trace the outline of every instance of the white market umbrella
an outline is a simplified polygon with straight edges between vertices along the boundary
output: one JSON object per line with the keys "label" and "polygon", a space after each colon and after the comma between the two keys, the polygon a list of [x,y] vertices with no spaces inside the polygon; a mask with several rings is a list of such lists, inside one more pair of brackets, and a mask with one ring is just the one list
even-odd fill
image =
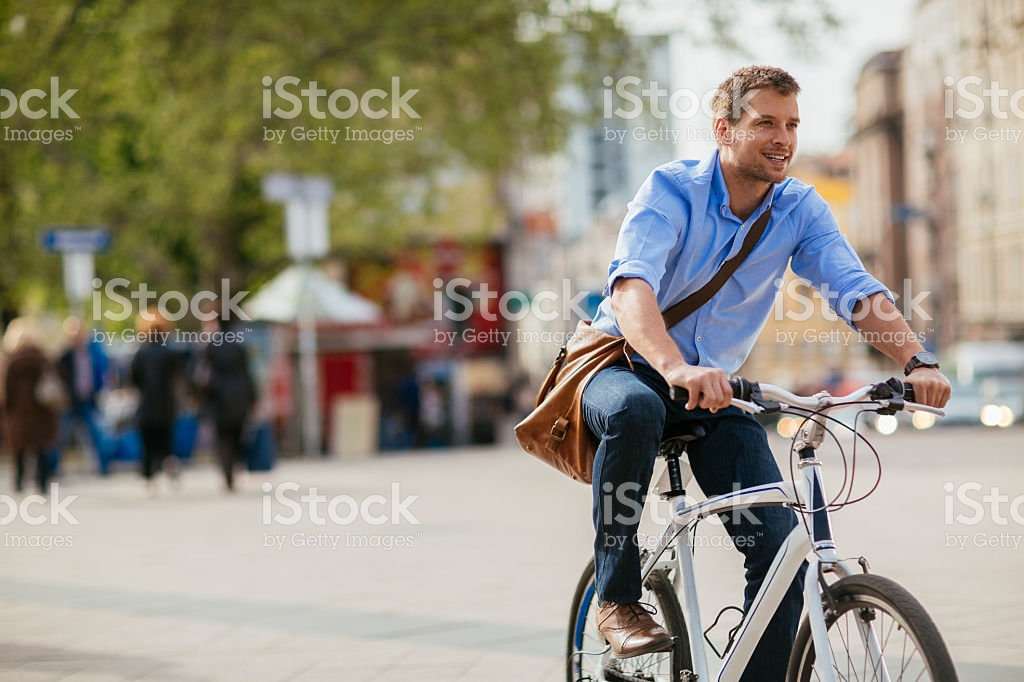
{"label": "white market umbrella", "polygon": [[[373,323],[381,319],[381,310],[379,306],[332,280],[312,266],[293,265],[286,268],[263,286],[242,308],[254,320],[282,323],[297,322],[301,313],[309,314],[316,322],[330,322],[350,324]],[[303,301],[308,301],[309,309],[301,310]]]}

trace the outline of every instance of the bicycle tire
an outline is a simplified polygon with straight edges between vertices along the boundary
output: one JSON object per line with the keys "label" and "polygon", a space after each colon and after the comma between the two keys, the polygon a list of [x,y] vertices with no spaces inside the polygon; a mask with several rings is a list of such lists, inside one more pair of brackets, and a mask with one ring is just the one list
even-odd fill
{"label": "bicycle tire", "polygon": [[[657,612],[654,616],[677,641],[672,650],[614,661],[610,667],[605,665],[604,657],[592,653],[607,648],[597,631],[592,613],[596,607],[597,598],[594,586],[594,562],[592,558],[586,566],[578,582],[572,602],[567,637],[566,664],[567,682],[579,682],[602,679],[644,682],[680,682],[682,670],[692,670],[692,665],[686,624],[675,590],[665,571],[653,571],[645,583],[644,601],[653,599]],[[595,669],[600,675],[589,675],[588,669]]]}
{"label": "bicycle tire", "polygon": [[[856,630],[850,631],[851,622],[870,622],[879,642],[891,679],[930,680],[934,682],[958,682],[957,674],[946,646],[935,624],[918,601],[902,587],[890,579],[871,574],[862,574],[841,579],[829,588],[836,606],[831,609],[826,601],[826,620],[836,680],[879,680],[879,669],[872,665]],[[797,635],[790,659],[787,676],[788,682],[809,682],[820,678],[814,669],[815,653],[809,621],[805,615]],[[900,658],[900,674],[896,673],[891,667],[894,657]],[[908,638],[915,650],[910,651],[911,661],[907,660]]]}

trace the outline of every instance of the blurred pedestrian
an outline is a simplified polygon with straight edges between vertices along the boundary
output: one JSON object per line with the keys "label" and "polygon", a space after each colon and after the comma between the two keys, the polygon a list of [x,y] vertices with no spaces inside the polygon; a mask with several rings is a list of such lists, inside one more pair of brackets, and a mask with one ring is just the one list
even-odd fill
{"label": "blurred pedestrian", "polygon": [[423,445],[428,448],[443,447],[449,445],[448,428],[448,411],[443,388],[440,382],[429,380],[423,385],[420,395],[420,408],[419,421],[423,434]]}
{"label": "blurred pedestrian", "polygon": [[[136,414],[136,419],[143,448],[141,472],[151,493],[155,491],[154,476],[163,469],[165,460],[173,453],[172,429],[177,410],[175,397],[176,381],[180,377],[181,363],[180,356],[166,345],[173,326],[153,308],[139,315],[136,322],[137,338],[141,343],[131,362],[130,381],[139,389],[139,402]],[[167,472],[172,480],[177,480],[179,469],[177,461],[172,458],[167,462]]]}
{"label": "blurred pedestrian", "polygon": [[397,405],[402,417],[402,428],[405,435],[403,439],[407,441],[407,447],[422,447],[422,433],[420,427],[420,388],[414,372],[410,371],[399,382],[395,394]]}
{"label": "blurred pedestrian", "polygon": [[3,345],[8,356],[4,378],[4,412],[8,442],[15,464],[15,491],[22,492],[27,461],[34,460],[36,481],[42,494],[47,494],[50,472],[47,449],[57,437],[57,418],[66,397],[54,365],[41,350],[42,336],[33,321],[27,318],[17,318],[11,322],[4,336]]}
{"label": "blurred pedestrian", "polygon": [[109,470],[109,458],[103,448],[97,411],[97,398],[103,388],[108,362],[101,344],[87,337],[86,329],[78,317],[69,317],[64,321],[63,329],[68,347],[58,360],[58,369],[68,391],[69,405],[63,420],[62,446],[66,447],[76,428],[81,426],[88,434],[90,444],[96,455],[100,474],[106,474]]}
{"label": "blurred pedestrian", "polygon": [[231,321],[226,312],[202,322],[203,338],[209,340],[200,352],[192,374],[193,383],[200,392],[204,411],[214,424],[218,457],[228,492],[234,490],[234,467],[242,458],[243,450],[242,437],[256,402],[255,384],[249,368],[247,355],[243,346],[241,333],[229,337]]}

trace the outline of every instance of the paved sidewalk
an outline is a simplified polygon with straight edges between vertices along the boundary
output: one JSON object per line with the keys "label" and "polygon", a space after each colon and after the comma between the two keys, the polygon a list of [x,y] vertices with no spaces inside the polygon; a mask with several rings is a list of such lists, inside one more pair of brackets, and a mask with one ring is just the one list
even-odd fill
{"label": "paved sidewalk", "polygon": [[[0,529],[0,682],[161,680],[167,682],[429,680],[563,680],[562,653],[569,600],[591,544],[589,489],[559,477],[516,451],[501,448],[423,453],[352,462],[287,462],[270,474],[245,477],[237,494],[226,495],[212,467],[186,471],[180,491],[163,490],[156,498],[146,497],[139,479],[124,473],[105,480],[77,476],[61,482],[61,495],[80,495],[68,508],[80,524],[28,525],[19,520]],[[975,480],[1014,496],[1024,494],[1024,462],[1019,457],[1019,432],[937,431],[879,440],[883,454],[913,443],[916,449],[893,459],[875,499],[834,517],[842,549],[870,556],[873,569],[901,581],[923,601],[939,624],[966,680],[1022,680],[1024,651],[1018,635],[1024,628],[1024,550],[1002,547],[946,548],[942,482]],[[264,509],[289,517],[291,509],[264,496],[263,483],[293,482],[331,498],[345,494],[358,502],[370,499],[369,516],[394,515],[397,522],[314,525],[307,512],[296,525],[262,524]],[[743,571],[736,553],[714,546],[697,551],[710,614],[739,599]],[[71,547],[18,547],[16,537],[71,537]],[[1022,534],[1021,526],[980,526],[959,531]],[[342,498],[333,510],[343,517],[351,508]],[[10,490],[4,470],[0,490]]]}

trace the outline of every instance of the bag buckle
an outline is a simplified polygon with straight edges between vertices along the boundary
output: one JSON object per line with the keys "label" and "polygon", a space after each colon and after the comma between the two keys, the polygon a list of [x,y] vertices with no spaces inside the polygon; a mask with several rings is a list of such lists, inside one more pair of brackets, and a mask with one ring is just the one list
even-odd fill
{"label": "bag buckle", "polygon": [[550,434],[553,439],[560,442],[564,441],[567,434],[569,421],[561,417],[556,420],[551,429]]}

